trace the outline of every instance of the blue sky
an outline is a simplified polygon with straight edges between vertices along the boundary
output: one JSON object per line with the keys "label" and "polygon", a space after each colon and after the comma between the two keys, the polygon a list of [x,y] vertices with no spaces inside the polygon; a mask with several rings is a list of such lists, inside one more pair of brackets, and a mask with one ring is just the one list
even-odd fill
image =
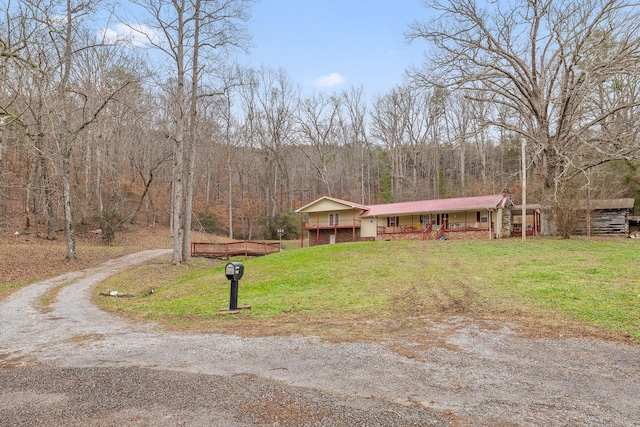
{"label": "blue sky", "polygon": [[304,92],[324,90],[337,91],[354,86],[362,86],[366,94],[370,96],[382,94],[401,83],[406,67],[421,64],[425,43],[417,40],[410,45],[404,37],[410,23],[417,19],[425,20],[428,13],[421,0],[262,0],[254,5],[252,18],[248,23],[248,29],[253,38],[253,46],[244,61],[258,67],[262,65],[284,69],[295,82],[301,85]]}
{"label": "blue sky", "polygon": [[[362,86],[367,96],[382,95],[401,83],[406,69],[422,63],[425,43],[419,40],[410,44],[404,36],[413,20],[426,20],[428,13],[421,0],[259,0],[253,6],[253,13],[246,25],[252,39],[252,44],[247,55],[240,54],[238,61],[258,68],[263,65],[276,69],[283,68],[306,95],[315,91],[335,91]],[[134,45],[143,46],[147,43],[143,33],[156,37],[135,12],[136,6],[129,4],[122,17],[127,24],[115,22],[100,32],[100,36],[112,40],[124,38]]]}

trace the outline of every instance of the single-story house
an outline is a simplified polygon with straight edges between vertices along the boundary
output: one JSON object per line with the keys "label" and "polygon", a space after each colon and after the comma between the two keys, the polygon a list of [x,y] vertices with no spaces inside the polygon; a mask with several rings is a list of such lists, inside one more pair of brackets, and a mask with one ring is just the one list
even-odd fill
{"label": "single-story house", "polygon": [[489,239],[507,237],[511,236],[511,209],[513,205],[508,194],[494,194],[496,195],[429,200],[384,204],[364,205],[330,197],[322,197],[296,210],[301,216],[302,237],[308,232],[310,246],[344,242],[411,239]]}

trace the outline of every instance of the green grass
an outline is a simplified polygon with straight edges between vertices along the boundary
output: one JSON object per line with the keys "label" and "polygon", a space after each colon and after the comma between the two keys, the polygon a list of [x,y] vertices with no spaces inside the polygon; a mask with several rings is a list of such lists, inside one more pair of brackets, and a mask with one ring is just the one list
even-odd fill
{"label": "green grass", "polygon": [[419,316],[434,318],[461,316],[509,321],[523,321],[536,327],[536,322],[547,325],[554,319],[561,327],[567,322],[577,322],[640,340],[640,281],[637,268],[640,264],[640,246],[634,240],[530,239],[525,246],[517,238],[497,241],[421,241],[353,243],[292,250],[263,257],[244,260],[245,272],[239,286],[239,305],[250,304],[253,308],[232,319],[214,314],[229,307],[229,283],[224,276],[224,261],[196,260],[189,266],[148,265],[119,275],[98,286],[101,291],[113,289],[143,295],[148,287],[156,287],[156,293],[131,299],[100,300],[107,308],[151,319],[168,319],[179,322],[189,319],[202,319],[223,325],[248,319],[258,322],[277,322],[291,315],[306,321],[328,320],[338,322],[356,318],[362,320],[409,318]]}

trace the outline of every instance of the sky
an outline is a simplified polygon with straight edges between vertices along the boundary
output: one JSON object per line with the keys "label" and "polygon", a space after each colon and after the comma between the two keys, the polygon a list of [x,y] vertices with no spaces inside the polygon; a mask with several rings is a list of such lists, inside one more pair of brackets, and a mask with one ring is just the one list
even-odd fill
{"label": "sky", "polygon": [[406,68],[422,64],[425,43],[419,40],[409,44],[404,35],[414,20],[427,20],[427,13],[422,0],[262,0],[254,5],[252,17],[246,25],[253,39],[249,54],[238,59],[258,68],[262,65],[284,69],[294,82],[300,85],[304,93],[319,91],[335,91],[361,86],[368,96],[382,95],[401,83]]}
{"label": "sky", "polygon": [[[258,0],[253,6],[253,13],[245,26],[252,38],[248,53],[237,55],[237,62],[258,68],[262,66],[285,70],[289,77],[300,86],[303,94],[321,91],[333,92],[361,86],[366,96],[372,97],[386,93],[402,82],[406,69],[421,65],[426,44],[421,39],[410,43],[405,36],[410,24],[416,20],[425,21],[429,16],[422,0]],[[136,6],[129,3],[123,18],[126,24],[114,22],[98,34],[106,40],[127,39],[132,45],[141,46],[147,44],[143,33],[155,39],[157,35],[138,19]]]}

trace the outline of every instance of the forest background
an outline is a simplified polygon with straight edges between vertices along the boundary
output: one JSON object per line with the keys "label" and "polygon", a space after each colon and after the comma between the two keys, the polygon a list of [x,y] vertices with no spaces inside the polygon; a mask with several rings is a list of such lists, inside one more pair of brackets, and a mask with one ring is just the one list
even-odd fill
{"label": "forest background", "polygon": [[[0,26],[0,228],[5,231],[35,232],[53,240],[57,231],[65,229],[68,259],[76,258],[74,232],[100,228],[106,237],[125,224],[169,225],[174,238],[174,264],[189,259],[190,229],[217,231],[238,239],[276,238],[281,227],[291,239],[300,233],[295,209],[323,195],[368,204],[510,192],[515,201],[541,202],[552,215],[569,211],[579,200],[630,197],[640,201],[640,120],[640,20],[638,6],[620,0],[492,2],[480,5],[468,0],[424,2],[433,19],[408,23],[406,39],[426,41],[424,67],[407,70],[406,79],[387,93],[368,99],[362,87],[305,94],[283,69],[239,66],[233,56],[251,44],[245,25],[254,2],[247,0],[131,0],[141,24],[126,24],[113,3],[95,0],[4,0]],[[130,30],[130,38],[120,38],[103,30],[109,22],[121,20]]]}

